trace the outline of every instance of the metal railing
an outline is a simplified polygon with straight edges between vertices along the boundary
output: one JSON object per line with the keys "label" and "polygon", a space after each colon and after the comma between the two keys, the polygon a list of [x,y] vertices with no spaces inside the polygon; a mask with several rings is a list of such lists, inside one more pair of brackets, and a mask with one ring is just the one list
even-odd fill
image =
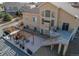
{"label": "metal railing", "polygon": [[26,32],[33,34],[31,35],[36,35],[41,37],[45,39],[49,39],[50,37],[51,36],[46,34],[42,34],[38,31],[34,31],[36,30],[26,28],[20,29],[19,27],[15,27],[16,29]]}

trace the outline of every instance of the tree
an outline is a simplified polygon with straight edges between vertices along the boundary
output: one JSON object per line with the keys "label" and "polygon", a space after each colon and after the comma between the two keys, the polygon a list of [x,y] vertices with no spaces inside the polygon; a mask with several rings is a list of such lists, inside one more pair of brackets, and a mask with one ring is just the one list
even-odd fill
{"label": "tree", "polygon": [[0,18],[3,18],[5,14],[4,12],[0,12]]}
{"label": "tree", "polygon": [[0,18],[2,18],[2,15],[0,11]]}
{"label": "tree", "polygon": [[22,16],[22,12],[20,10],[16,12],[16,16],[20,16],[18,17]]}
{"label": "tree", "polygon": [[5,13],[3,20],[4,21],[11,21],[13,17],[8,13]]}

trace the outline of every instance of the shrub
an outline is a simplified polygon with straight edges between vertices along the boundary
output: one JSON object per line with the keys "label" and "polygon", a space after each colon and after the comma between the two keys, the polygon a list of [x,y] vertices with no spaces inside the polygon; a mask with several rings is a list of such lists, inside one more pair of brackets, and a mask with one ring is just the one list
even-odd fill
{"label": "shrub", "polygon": [[4,18],[3,16],[3,21],[11,21],[13,17],[8,13],[5,13]]}
{"label": "shrub", "polygon": [[0,18],[3,18],[5,14],[4,12],[0,12]]}

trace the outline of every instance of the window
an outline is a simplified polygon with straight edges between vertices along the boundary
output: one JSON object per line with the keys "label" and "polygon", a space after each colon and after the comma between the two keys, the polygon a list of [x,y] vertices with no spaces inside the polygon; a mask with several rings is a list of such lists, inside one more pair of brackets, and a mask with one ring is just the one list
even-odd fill
{"label": "window", "polygon": [[27,24],[26,26],[27,30],[29,27]]}
{"label": "window", "polygon": [[51,20],[51,26],[54,26],[54,20]]}
{"label": "window", "polygon": [[44,18],[42,18],[42,24],[44,24]]}
{"label": "window", "polygon": [[54,12],[52,12],[51,17],[54,18],[55,16],[54,17]]}
{"label": "window", "polygon": [[32,18],[33,22],[36,22],[37,20],[37,18],[33,16]]}
{"label": "window", "polygon": [[41,34],[45,33],[44,32],[43,28],[42,30],[41,28]]}
{"label": "window", "polygon": [[41,15],[44,17],[50,17],[54,18],[55,17],[54,12],[53,12],[49,10],[45,10],[41,12]]}
{"label": "window", "polygon": [[37,31],[37,29],[38,28],[34,27],[34,31]]}
{"label": "window", "polygon": [[41,12],[43,13],[41,13],[44,18],[44,11]]}
{"label": "window", "polygon": [[50,17],[50,11],[49,10],[45,10],[45,17]]}

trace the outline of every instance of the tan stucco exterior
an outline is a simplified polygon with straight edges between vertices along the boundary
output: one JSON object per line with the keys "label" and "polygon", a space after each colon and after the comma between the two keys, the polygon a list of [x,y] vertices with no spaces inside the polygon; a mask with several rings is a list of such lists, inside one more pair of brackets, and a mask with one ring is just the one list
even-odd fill
{"label": "tan stucco exterior", "polygon": [[59,14],[58,25],[61,29],[62,27],[63,21],[65,23],[69,23],[69,31],[73,30],[73,29],[79,25],[78,21],[79,22],[74,16],[73,16],[68,13],[62,9],[59,10]]}
{"label": "tan stucco exterior", "polygon": [[[39,30],[40,26],[39,27],[40,23],[40,15],[38,14],[24,13],[23,14],[23,21],[25,26],[28,25],[30,25],[28,26],[32,29],[34,29],[34,27],[38,28]],[[32,19],[33,15],[35,17],[37,17],[37,21],[35,22],[34,23]]]}
{"label": "tan stucco exterior", "polygon": [[[79,25],[79,20],[78,20],[73,16],[64,10],[60,8],[59,8],[54,5],[50,3],[47,2],[43,4],[38,7],[39,9],[39,13],[37,14],[32,13],[28,13],[24,12],[23,15],[23,20],[25,20],[24,23],[25,25],[29,25],[31,27],[29,28],[37,27],[38,30],[42,30],[41,29],[45,30],[45,29],[49,30],[50,23],[48,24],[49,23],[42,24],[42,19],[43,17],[41,15],[41,11],[45,10],[49,10],[53,12],[54,12],[55,16],[54,22],[55,20],[54,25],[55,27],[59,27],[61,30],[62,28],[63,23],[69,23],[69,27],[68,31],[71,31],[72,30]],[[32,18],[34,16],[38,17],[37,18],[37,22],[35,23],[33,23]],[[25,18],[28,17],[28,19]],[[51,19],[51,18],[50,17],[50,19]]]}
{"label": "tan stucco exterior", "polygon": [[[56,16],[55,21],[55,27],[57,24],[56,25],[57,19],[57,14],[58,8],[55,6],[48,3],[43,4],[45,5],[39,7],[40,11],[40,16],[41,16],[40,20],[42,18],[41,13],[41,11],[45,10],[49,10],[55,13],[55,18]],[[42,24],[40,25],[42,29],[43,28],[44,28],[44,27],[49,25],[50,24]],[[45,26],[43,27],[41,26]],[[49,27],[48,26],[48,28],[49,28]]]}

